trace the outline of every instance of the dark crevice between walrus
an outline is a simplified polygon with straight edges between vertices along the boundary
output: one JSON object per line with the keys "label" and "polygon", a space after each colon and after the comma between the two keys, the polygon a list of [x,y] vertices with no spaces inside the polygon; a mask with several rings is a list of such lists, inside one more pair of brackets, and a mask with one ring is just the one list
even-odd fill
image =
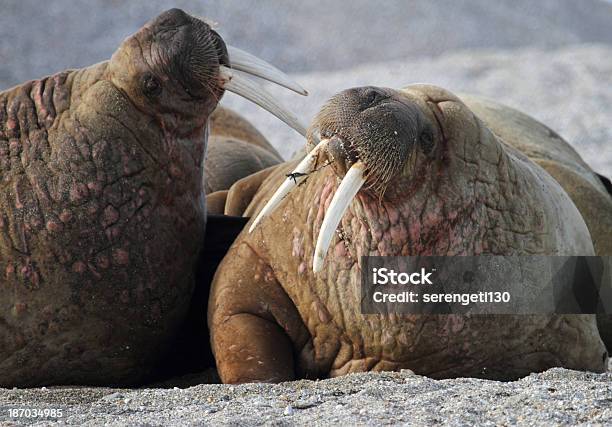
{"label": "dark crevice between walrus", "polygon": [[612,181],[610,181],[610,179],[603,175],[596,173],[596,174],[606,189],[608,193],[612,196]]}
{"label": "dark crevice between walrus", "polygon": [[236,238],[250,218],[224,215],[208,215],[203,248],[200,254],[196,270],[195,288],[188,314],[172,344],[168,353],[154,370],[146,386],[167,387],[183,387],[206,383],[221,382],[216,374],[215,363],[210,344],[210,340],[206,316],[210,288],[215,271]]}

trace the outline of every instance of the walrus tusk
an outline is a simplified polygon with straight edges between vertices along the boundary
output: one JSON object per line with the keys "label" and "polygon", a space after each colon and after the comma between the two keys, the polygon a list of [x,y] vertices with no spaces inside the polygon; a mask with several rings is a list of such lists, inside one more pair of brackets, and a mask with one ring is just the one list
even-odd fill
{"label": "walrus tusk", "polygon": [[238,70],[264,79],[289,89],[301,95],[308,96],[308,92],[300,85],[283,72],[267,62],[247,52],[235,47],[227,45],[228,54],[230,59],[232,69]]}
{"label": "walrus tusk", "polygon": [[364,172],[365,168],[363,162],[357,162],[350,168],[341,182],[334,195],[323,220],[316,244],[313,261],[313,270],[316,274],[322,269],[325,257],[336,229],[342,217],[357,193],[363,185],[365,181]]}
{"label": "walrus tusk", "polygon": [[277,117],[305,137],[306,135],[306,127],[298,120],[296,116],[287,109],[279,104],[273,97],[257,84],[242,76],[235,71],[225,66],[220,66],[219,73],[224,89],[237,94],[247,99],[265,109]]}
{"label": "walrus tusk", "polygon": [[261,220],[272,213],[273,211],[287,195],[292,190],[298,186],[306,177],[308,173],[312,172],[316,164],[319,152],[327,146],[328,140],[324,139],[315,146],[296,167],[276,191],[259,213],[249,228],[249,233],[251,233]]}

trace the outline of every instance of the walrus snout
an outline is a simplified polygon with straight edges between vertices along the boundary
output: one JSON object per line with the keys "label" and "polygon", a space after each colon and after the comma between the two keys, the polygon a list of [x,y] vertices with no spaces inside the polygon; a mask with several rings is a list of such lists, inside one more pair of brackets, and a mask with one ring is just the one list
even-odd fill
{"label": "walrus snout", "polygon": [[339,160],[333,162],[338,172],[345,172],[347,158],[352,165],[358,159],[364,164],[367,176],[367,186],[382,197],[392,181],[398,177],[409,176],[413,171],[411,160],[420,153],[427,156],[431,155],[434,147],[434,139],[433,124],[418,105],[414,104],[399,92],[393,89],[368,86],[348,89],[333,96],[321,109],[312,123],[309,136],[319,133],[322,139],[329,139],[327,151],[333,159]]}
{"label": "walrus snout", "polygon": [[[215,80],[220,71],[220,66],[229,66],[229,56],[227,48],[223,40],[211,27],[207,22],[192,16],[180,9],[174,8],[164,12],[149,22],[132,37],[138,48],[143,49],[142,55],[147,56],[147,49],[149,53],[147,60],[152,66],[151,74],[158,79],[161,87],[166,79],[176,80],[189,97],[196,98],[204,98],[208,96],[219,99],[223,92],[223,87],[217,84]],[[130,37],[126,42],[130,43]]]}
{"label": "walrus snout", "polygon": [[[167,60],[171,60],[174,54],[178,55],[185,61],[177,66],[184,66],[185,77],[190,77],[191,72],[218,71],[212,69],[216,66],[230,66],[228,48],[222,38],[205,20],[192,16],[180,9],[174,8],[162,13],[144,26],[141,32],[153,34],[153,40],[157,43],[155,47],[161,50],[157,55],[165,55]],[[208,70],[202,69],[190,70],[193,66],[210,68]],[[193,84],[198,84],[202,81],[194,81]],[[214,73],[204,76],[210,78]]]}
{"label": "walrus snout", "polygon": [[359,156],[353,145],[349,142],[338,136],[332,136],[328,141],[326,153],[332,167],[341,178],[344,177],[353,164],[359,161]]}

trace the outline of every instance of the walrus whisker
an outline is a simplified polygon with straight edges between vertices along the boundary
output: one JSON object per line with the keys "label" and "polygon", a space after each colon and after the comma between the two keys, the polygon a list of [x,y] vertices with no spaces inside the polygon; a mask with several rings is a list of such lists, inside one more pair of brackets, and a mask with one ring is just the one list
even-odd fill
{"label": "walrus whisker", "polygon": [[366,181],[364,174],[365,168],[365,164],[360,161],[352,165],[341,182],[334,195],[323,220],[318,236],[313,259],[313,270],[316,274],[322,269],[327,252],[334,234],[342,217],[357,193]]}
{"label": "walrus whisker", "polygon": [[237,94],[260,106],[284,122],[303,136],[306,136],[306,128],[297,118],[294,114],[280,104],[268,93],[259,85],[242,76],[236,71],[224,66],[219,66],[219,76],[222,82],[223,89]]}
{"label": "walrus whisker", "polygon": [[267,62],[251,54],[233,46],[227,45],[228,54],[230,59],[232,69],[235,69],[261,78],[277,84],[304,96],[309,94],[300,84],[296,82],[283,72]]}
{"label": "walrus whisker", "polygon": [[334,162],[331,160],[329,160],[329,161],[325,163],[319,167],[313,170],[306,175],[309,175],[319,171],[326,167],[331,166]]}
{"label": "walrus whisker", "polygon": [[298,186],[314,169],[318,159],[318,154],[328,145],[328,140],[324,139],[311,150],[306,156],[287,177],[259,213],[249,228],[249,233],[251,233],[262,219],[271,214],[274,210],[287,195],[292,190]]}

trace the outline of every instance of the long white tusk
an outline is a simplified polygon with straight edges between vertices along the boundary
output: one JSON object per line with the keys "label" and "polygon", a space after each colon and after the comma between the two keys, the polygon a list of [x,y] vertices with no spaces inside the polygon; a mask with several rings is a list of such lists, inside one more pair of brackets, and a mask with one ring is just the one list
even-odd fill
{"label": "long white tusk", "polygon": [[261,87],[257,84],[242,76],[235,71],[224,66],[220,66],[219,74],[222,81],[224,89],[237,94],[251,101],[265,109],[277,117],[295,130],[303,136],[306,136],[306,127],[298,120],[296,116],[284,107],[280,105],[276,100]]}
{"label": "long white tusk", "polygon": [[336,229],[344,214],[355,196],[365,182],[364,173],[365,168],[363,162],[357,162],[350,168],[341,182],[334,195],[323,220],[316,244],[313,262],[313,270],[316,274],[322,269],[327,252]]}
{"label": "long white tusk", "polygon": [[301,95],[308,96],[308,92],[300,85],[283,72],[267,62],[253,55],[238,48],[228,45],[227,48],[232,68],[264,79],[289,89]]}
{"label": "long white tusk", "polygon": [[307,174],[313,171],[316,164],[319,152],[327,146],[328,140],[326,139],[316,145],[297,166],[276,191],[271,198],[259,213],[249,228],[249,233],[251,233],[262,219],[270,215],[285,197],[305,179]]}

